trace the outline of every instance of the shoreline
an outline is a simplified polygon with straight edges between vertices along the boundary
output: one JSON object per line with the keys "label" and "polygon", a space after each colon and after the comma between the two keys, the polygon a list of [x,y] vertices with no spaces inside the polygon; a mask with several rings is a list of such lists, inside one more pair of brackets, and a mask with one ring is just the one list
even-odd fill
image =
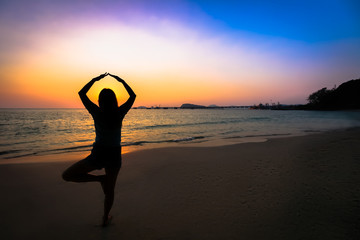
{"label": "shoreline", "polygon": [[[138,147],[139,146],[122,146],[123,155],[135,152],[141,151],[145,151],[153,149],[174,148],[192,148],[197,147],[201,148],[212,147],[219,147],[232,145],[267,142],[273,139],[282,138],[290,138],[306,136],[310,136],[316,134],[324,134],[334,132],[351,130],[352,129],[360,129],[360,127],[352,127],[348,128],[334,129],[323,131],[318,131],[306,132],[294,134],[287,134],[267,135],[236,137],[225,138],[219,139],[219,138],[207,140],[195,140],[187,142],[178,142],[158,144],[154,145],[155,144],[149,144]],[[86,151],[80,151],[63,153],[59,153],[43,155],[35,155],[37,154],[22,157],[18,157],[5,159],[0,159],[0,165],[14,164],[39,163],[52,163],[59,162],[78,161],[84,158],[90,154],[91,148]]]}

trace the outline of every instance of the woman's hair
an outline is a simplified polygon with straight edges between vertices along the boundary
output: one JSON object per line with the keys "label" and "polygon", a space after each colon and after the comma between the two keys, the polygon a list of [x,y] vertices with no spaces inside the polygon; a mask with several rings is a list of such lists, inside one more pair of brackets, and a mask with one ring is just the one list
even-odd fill
{"label": "woman's hair", "polygon": [[98,100],[100,109],[105,110],[110,110],[114,109],[118,107],[117,99],[115,94],[111,89],[105,88],[100,92]]}

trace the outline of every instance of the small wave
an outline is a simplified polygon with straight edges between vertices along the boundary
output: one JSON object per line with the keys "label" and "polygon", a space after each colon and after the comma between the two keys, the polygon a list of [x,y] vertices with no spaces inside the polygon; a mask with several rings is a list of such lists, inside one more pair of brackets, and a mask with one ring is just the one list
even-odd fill
{"label": "small wave", "polygon": [[37,142],[39,141],[22,141],[24,142],[19,142],[5,143],[0,143],[0,147],[7,146],[11,146],[18,145],[27,144]]}
{"label": "small wave", "polygon": [[164,125],[158,124],[160,125],[153,125],[147,126],[136,128],[135,128],[136,130],[149,129],[164,128],[170,128],[179,126],[180,125],[172,124],[162,124]]}
{"label": "small wave", "polygon": [[138,142],[123,143],[122,142],[122,146],[139,146],[149,143],[157,143],[154,141],[136,141]]}
{"label": "small wave", "polygon": [[83,142],[89,142],[93,140],[90,139],[85,139],[81,140],[77,140],[73,142],[80,142],[78,143]]}
{"label": "small wave", "polygon": [[0,155],[3,155],[17,153],[21,151],[19,150],[9,150],[7,151],[0,151]]}
{"label": "small wave", "polygon": [[322,131],[320,130],[303,130],[303,132],[310,133],[317,133]]}
{"label": "small wave", "polygon": [[172,140],[172,142],[183,142],[190,141],[198,139],[202,139],[206,137],[200,136],[196,137],[189,137],[183,138]]}
{"label": "small wave", "polygon": [[188,137],[176,139],[161,140],[155,141],[141,141],[125,143],[122,143],[122,146],[139,146],[147,144],[154,144],[167,143],[171,143],[182,142],[191,141],[199,139],[201,139],[206,138],[203,136],[197,136],[193,137]]}
{"label": "small wave", "polygon": [[88,144],[90,145],[85,145],[70,147],[62,148],[58,148],[45,151],[42,152],[45,152],[60,151],[64,151],[75,150],[80,149],[89,148],[93,146],[93,144]]}
{"label": "small wave", "polygon": [[27,154],[22,154],[13,156],[9,156],[2,158],[5,159],[12,159],[24,157],[35,155],[37,155],[37,153],[25,153]]}
{"label": "small wave", "polygon": [[173,140],[173,142],[178,142],[191,141],[195,139],[192,137],[185,137],[187,138],[182,138]]}
{"label": "small wave", "polygon": [[[91,145],[86,145],[70,147],[62,148],[58,148],[46,150],[42,150],[28,153],[24,153],[13,155],[2,157],[5,159],[11,159],[29,156],[36,155],[59,154],[64,153],[75,152],[84,151],[84,150],[92,147],[92,143]],[[23,152],[24,151],[17,150],[14,150],[10,151],[6,151],[0,152],[0,155],[10,154]]]}
{"label": "small wave", "polygon": [[267,117],[252,117],[248,118],[248,120],[271,120],[271,118]]}
{"label": "small wave", "polygon": [[231,120],[213,121],[200,122],[194,123],[172,124],[166,124],[160,125],[162,124],[156,125],[152,125],[140,127],[133,128],[133,130],[145,130],[163,128],[167,128],[186,127],[191,126],[210,125],[225,124],[234,123],[238,123],[246,121],[246,119],[238,119],[234,120],[235,119]]}
{"label": "small wave", "polygon": [[233,136],[222,138],[225,139],[230,139],[245,138],[260,137],[269,137],[282,136],[286,136],[291,135],[290,133],[286,133],[284,134],[265,134],[253,135],[237,136]]}

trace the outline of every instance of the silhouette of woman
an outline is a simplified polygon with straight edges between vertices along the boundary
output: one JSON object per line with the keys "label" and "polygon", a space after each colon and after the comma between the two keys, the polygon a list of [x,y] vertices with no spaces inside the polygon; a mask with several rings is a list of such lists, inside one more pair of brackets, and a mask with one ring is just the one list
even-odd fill
{"label": "silhouette of woman", "polygon": [[[113,204],[114,198],[114,190],[118,173],[121,167],[121,132],[122,122],[125,116],[132,106],[136,97],[135,93],[125,81],[119,77],[108,73],[103,74],[94,78],[78,92],[83,104],[92,116],[94,120],[96,136],[91,154],[84,159],[74,164],[64,171],[62,176],[65,181],[80,182],[99,182],[103,190],[105,196],[104,203],[104,213],[102,221],[102,226],[107,226],[112,218],[109,214]],[[128,99],[124,104],[119,107],[117,101],[115,93],[110,89],[104,88],[99,95],[99,106],[93,103],[86,95],[89,90],[95,82],[100,80],[109,75],[122,83],[129,95]],[[97,175],[89,174],[92,170],[105,168],[105,175]]]}

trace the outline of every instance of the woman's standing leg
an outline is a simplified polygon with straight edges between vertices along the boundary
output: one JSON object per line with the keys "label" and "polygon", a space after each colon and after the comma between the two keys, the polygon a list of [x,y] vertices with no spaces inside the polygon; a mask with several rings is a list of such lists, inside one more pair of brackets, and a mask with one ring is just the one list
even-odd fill
{"label": "woman's standing leg", "polygon": [[120,168],[105,168],[105,170],[106,174],[102,182],[102,187],[105,195],[104,204],[103,226],[107,226],[111,218],[109,215],[111,209],[114,201],[114,191],[117,178]]}

